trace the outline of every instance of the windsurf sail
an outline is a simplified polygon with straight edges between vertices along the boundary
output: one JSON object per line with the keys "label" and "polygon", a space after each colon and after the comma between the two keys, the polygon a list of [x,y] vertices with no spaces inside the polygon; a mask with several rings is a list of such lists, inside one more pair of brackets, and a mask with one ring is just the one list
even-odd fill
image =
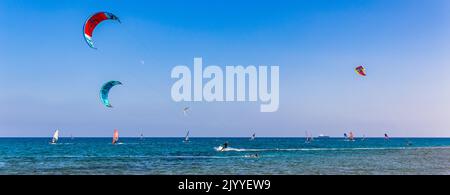
{"label": "windsurf sail", "polygon": [[388,134],[386,132],[384,135],[385,140],[388,140],[389,138]]}
{"label": "windsurf sail", "polygon": [[185,142],[189,142],[189,133],[191,132],[187,131],[184,141]]}
{"label": "windsurf sail", "polygon": [[56,130],[53,135],[52,142],[52,143],[56,143],[58,141],[59,137],[59,130]]}
{"label": "windsurf sail", "polygon": [[312,140],[311,136],[308,134],[308,131],[305,131],[305,136],[306,138],[305,143],[310,143]]}
{"label": "windsurf sail", "polygon": [[350,140],[354,140],[354,137],[353,132],[349,132],[349,136],[348,139]]}
{"label": "windsurf sail", "polygon": [[113,141],[112,139],[112,144],[116,144],[118,142],[119,138],[119,134],[118,130],[114,130]]}
{"label": "windsurf sail", "polygon": [[254,132],[252,136],[250,139],[251,140],[255,140],[256,136],[256,134]]}

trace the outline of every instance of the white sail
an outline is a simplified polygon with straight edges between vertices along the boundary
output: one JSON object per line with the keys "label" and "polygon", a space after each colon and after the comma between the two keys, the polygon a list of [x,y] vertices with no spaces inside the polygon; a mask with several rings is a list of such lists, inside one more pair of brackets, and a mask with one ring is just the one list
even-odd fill
{"label": "white sail", "polygon": [[305,143],[310,143],[312,140],[308,133],[308,131],[305,131],[305,139],[306,137]]}
{"label": "white sail", "polygon": [[184,140],[186,142],[190,141],[189,140],[189,131],[187,131],[187,133]]}
{"label": "white sail", "polygon": [[254,140],[256,138],[256,134],[254,132],[252,136],[250,139],[250,140]]}
{"label": "white sail", "polygon": [[59,135],[59,130],[56,130],[54,133],[52,140],[52,143],[56,143],[58,141]]}

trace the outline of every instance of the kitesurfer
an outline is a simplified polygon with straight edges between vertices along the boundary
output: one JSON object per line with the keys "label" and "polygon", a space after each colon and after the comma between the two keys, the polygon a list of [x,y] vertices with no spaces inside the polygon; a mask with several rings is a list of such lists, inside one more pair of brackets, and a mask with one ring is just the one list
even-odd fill
{"label": "kitesurfer", "polygon": [[228,148],[228,144],[229,145],[227,141],[223,144],[221,151],[226,150],[224,149]]}

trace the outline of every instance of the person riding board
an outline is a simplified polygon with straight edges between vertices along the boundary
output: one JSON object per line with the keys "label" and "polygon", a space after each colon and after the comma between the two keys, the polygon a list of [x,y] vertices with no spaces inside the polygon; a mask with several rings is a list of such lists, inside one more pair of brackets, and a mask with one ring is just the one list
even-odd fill
{"label": "person riding board", "polygon": [[224,149],[228,148],[228,144],[229,146],[228,142],[225,142],[222,147],[221,151],[224,151]]}

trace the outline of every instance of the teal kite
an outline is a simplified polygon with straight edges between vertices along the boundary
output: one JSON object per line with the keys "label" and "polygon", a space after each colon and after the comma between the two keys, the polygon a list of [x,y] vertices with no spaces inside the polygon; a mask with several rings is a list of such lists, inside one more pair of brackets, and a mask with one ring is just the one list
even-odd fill
{"label": "teal kite", "polygon": [[102,87],[100,91],[100,97],[103,104],[107,107],[111,108],[113,106],[110,103],[108,96],[109,92],[111,88],[117,85],[121,85],[123,84],[119,81],[110,81],[106,83],[105,83]]}

